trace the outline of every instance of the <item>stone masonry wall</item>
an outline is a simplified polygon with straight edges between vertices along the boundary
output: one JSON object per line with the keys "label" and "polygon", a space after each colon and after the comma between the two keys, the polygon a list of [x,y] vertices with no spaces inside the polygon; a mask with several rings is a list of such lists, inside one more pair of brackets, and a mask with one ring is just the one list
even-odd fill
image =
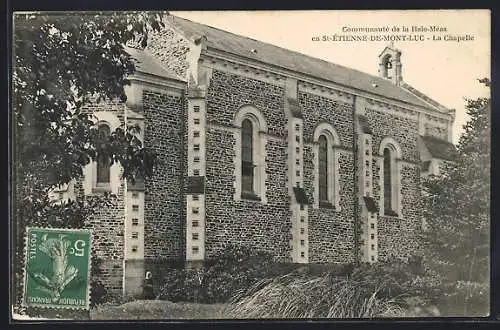
{"label": "stone masonry wall", "polygon": [[155,169],[152,177],[145,180],[144,253],[145,259],[177,259],[182,257],[183,245],[182,206],[183,166],[184,156],[183,152],[184,128],[183,116],[184,102],[183,98],[153,92],[145,91],[143,95],[144,101],[144,113],[146,124],[144,136],[144,143],[155,150],[158,156],[159,164]]}
{"label": "stone masonry wall", "polygon": [[[405,258],[417,251],[419,233],[421,229],[420,208],[420,170],[418,165],[402,163],[400,175],[401,179],[402,217],[378,216],[378,244],[379,260],[383,261],[394,257]],[[410,162],[419,162],[419,155],[417,142],[418,134],[418,123],[410,119],[404,118],[370,109],[367,109],[366,113],[369,123],[373,130],[373,154],[378,155],[381,140],[388,135],[394,138],[400,145],[404,160]],[[373,165],[373,194],[376,201],[380,200],[381,191],[380,182],[380,167],[374,158]]]}
{"label": "stone masonry wall", "polygon": [[[118,194],[110,197],[106,206],[97,209],[93,215],[88,221],[88,228],[93,230],[92,254],[93,258],[99,259],[101,263],[97,278],[104,284],[109,294],[119,296],[122,292],[124,247],[125,201],[123,181],[118,190]],[[124,125],[124,114],[126,107],[124,103],[118,102],[107,101],[105,102],[90,104],[84,107],[82,111],[90,114],[96,111],[106,111],[111,112],[117,116],[121,124]],[[82,181],[75,183],[75,195],[79,198],[86,198],[83,191]],[[102,196],[102,193],[96,193],[96,196]]]}
{"label": "stone masonry wall", "polygon": [[235,140],[231,131],[213,127],[208,129],[206,133],[207,163],[206,163],[206,251],[208,256],[229,243],[239,243],[274,253],[277,261],[290,261],[290,252],[291,226],[288,191],[286,183],[287,175],[287,167],[286,120],[284,110],[284,91],[281,87],[231,74],[214,70],[207,96],[207,123],[231,127],[235,113],[243,105],[250,104],[259,109],[266,120],[269,134],[273,135],[268,137],[266,148],[267,154],[267,205],[263,205],[260,201],[234,201],[234,146]]}
{"label": "stone masonry wall", "polygon": [[379,149],[381,141],[387,136],[391,137],[399,143],[402,151],[402,157],[405,161],[414,162],[420,162],[418,143],[418,122],[415,120],[394,115],[395,114],[385,113],[368,108],[366,111],[366,116],[373,131],[372,137],[373,155],[379,155]]}
{"label": "stone masonry wall", "polygon": [[[335,128],[339,136],[342,147],[348,149],[340,152],[338,160],[340,166],[339,170],[340,198],[340,212],[334,209],[309,207],[309,254],[311,263],[333,262],[342,263],[352,262],[354,257],[354,217],[356,198],[354,188],[354,160],[352,151],[353,141],[353,108],[351,104],[336,101],[316,95],[300,92],[299,100],[304,118],[304,137],[307,142],[312,142],[314,130],[320,122],[328,122]],[[314,202],[314,168],[312,147],[306,146],[304,154],[304,187],[312,205]]]}

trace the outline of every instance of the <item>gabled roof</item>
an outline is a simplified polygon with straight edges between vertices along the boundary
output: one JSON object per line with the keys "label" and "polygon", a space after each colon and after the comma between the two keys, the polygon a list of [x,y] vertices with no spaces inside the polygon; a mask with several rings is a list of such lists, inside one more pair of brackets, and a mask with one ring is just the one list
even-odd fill
{"label": "gabled roof", "polygon": [[425,146],[433,158],[454,161],[458,155],[456,147],[451,143],[445,140],[440,139],[432,136],[421,136]]}
{"label": "gabled roof", "polygon": [[412,93],[383,78],[345,67],[323,60],[263,42],[198,23],[169,14],[166,18],[166,22],[170,24],[185,37],[193,42],[205,35],[207,48],[225,52],[267,64],[280,67],[356,89],[379,95],[383,97],[394,99],[407,103],[427,108],[434,109],[429,103],[422,100]]}
{"label": "gabled roof", "polygon": [[127,53],[133,58],[137,71],[144,73],[171,79],[184,81],[184,79],[176,75],[173,71],[168,68],[164,67],[160,61],[155,57],[146,51],[126,46],[124,48]]}

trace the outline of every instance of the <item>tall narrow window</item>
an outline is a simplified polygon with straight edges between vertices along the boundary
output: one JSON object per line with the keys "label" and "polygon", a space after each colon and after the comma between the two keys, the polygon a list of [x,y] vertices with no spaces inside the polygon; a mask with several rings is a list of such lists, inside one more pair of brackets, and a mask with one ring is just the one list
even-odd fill
{"label": "tall narrow window", "polygon": [[[102,154],[98,156],[97,165],[97,184],[105,185],[110,183],[110,161],[107,155],[102,155]],[[106,124],[102,124],[98,126],[99,140],[105,141],[109,138],[110,134],[110,127]]]}
{"label": "tall narrow window", "polygon": [[265,119],[258,109],[250,105],[245,105],[239,109],[234,118],[234,126],[240,129],[234,131],[234,168],[235,179],[234,200],[258,201],[267,205],[266,188],[265,182],[267,177],[266,168],[266,163],[267,127]]}
{"label": "tall narrow window", "polygon": [[318,140],[319,144],[319,201],[328,201],[328,145],[326,137],[323,135],[321,135]]}
{"label": "tall narrow window", "polygon": [[339,137],[332,125],[323,121],[316,128],[313,135],[313,141],[317,143],[314,147],[314,175],[315,179],[314,184],[314,208],[331,208],[340,211],[339,172],[339,165],[336,153],[336,148],[340,143]]}
{"label": "tall narrow window", "polygon": [[402,157],[402,150],[398,142],[391,137],[385,137],[380,143],[379,151],[380,161],[377,171],[379,171],[380,175],[379,187],[383,190],[383,194],[381,194],[380,214],[383,215],[390,216],[401,217],[403,208],[401,196],[401,175],[399,161]]}
{"label": "tall narrow window", "polygon": [[242,180],[242,193],[253,193],[254,189],[253,185],[254,179],[253,151],[253,130],[252,123],[249,119],[245,119],[242,123],[241,135],[242,149],[242,162],[241,166]]}
{"label": "tall narrow window", "polygon": [[383,156],[384,158],[383,162],[384,174],[384,209],[385,213],[392,211],[392,182],[391,159],[391,152],[389,148],[385,148],[383,152]]}

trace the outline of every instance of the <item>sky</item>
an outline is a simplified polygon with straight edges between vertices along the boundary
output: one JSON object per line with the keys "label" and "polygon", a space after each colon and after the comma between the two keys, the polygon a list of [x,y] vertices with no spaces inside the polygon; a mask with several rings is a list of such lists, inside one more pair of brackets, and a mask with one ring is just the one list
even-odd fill
{"label": "sky", "polygon": [[[401,58],[403,80],[448,108],[456,109],[456,117],[453,131],[453,142],[456,143],[468,118],[465,112],[465,98],[489,97],[490,90],[476,80],[480,78],[490,78],[490,12],[486,10],[355,10],[324,10],[318,11],[170,11],[171,14],[302,53],[371,74],[377,75],[379,54],[390,42],[386,40],[371,40],[376,37],[409,35],[412,40],[400,40],[394,42],[394,46],[402,52]],[[366,38],[366,41],[358,41],[344,40],[349,37]],[[321,40],[325,35],[332,38],[328,41],[313,41],[316,36]],[[342,35],[343,40],[333,41],[334,35]],[[372,32],[374,28],[382,32]],[[409,30],[403,32],[403,26]],[[462,38],[458,42],[455,37]],[[429,30],[436,27],[434,31]]]}

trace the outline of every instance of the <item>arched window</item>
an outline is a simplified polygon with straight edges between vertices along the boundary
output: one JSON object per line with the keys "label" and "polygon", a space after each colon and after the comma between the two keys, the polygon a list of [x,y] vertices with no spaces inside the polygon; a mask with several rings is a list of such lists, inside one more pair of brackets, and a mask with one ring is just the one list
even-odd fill
{"label": "arched window", "polygon": [[314,206],[318,207],[333,208],[340,211],[339,178],[339,165],[336,153],[336,148],[340,142],[339,138],[333,126],[328,123],[322,123],[315,129],[313,138],[316,143],[315,150],[315,201]]}
{"label": "arched window", "polygon": [[388,56],[385,61],[385,65],[386,69],[392,69],[392,61],[390,56]]}
{"label": "arched window", "polygon": [[[110,181],[110,161],[108,155],[98,155],[97,164],[97,185],[109,185]],[[98,128],[99,140],[104,142],[109,138],[110,134],[110,129],[109,125],[105,124],[100,124]]]}
{"label": "arched window", "polygon": [[384,193],[380,195],[381,200],[380,211],[383,211],[383,215],[392,216],[400,216],[401,210],[400,181],[400,172],[398,160],[402,157],[401,149],[396,141],[389,137],[387,137],[382,140],[379,151],[380,159],[380,186]]}
{"label": "arched window", "polygon": [[391,152],[389,148],[385,148],[383,154],[384,186],[384,208],[385,214],[389,213],[393,211],[392,198],[392,169]]}
{"label": "arched window", "polygon": [[266,163],[267,125],[264,117],[259,110],[250,105],[245,105],[238,110],[235,116],[234,125],[238,129],[234,131],[234,136],[235,140],[234,149],[235,182],[234,199],[239,200],[243,199],[260,201],[265,204],[267,203],[266,192]]}
{"label": "arched window", "polygon": [[325,135],[321,135],[318,140],[319,144],[319,156],[318,154],[319,162],[319,198],[320,202],[328,202],[328,144],[327,139]]}
{"label": "arched window", "polygon": [[253,152],[253,127],[252,123],[249,119],[245,119],[242,123],[241,136],[241,142],[242,160],[241,164],[242,182],[241,186],[242,188],[242,193],[247,194],[254,194],[254,175]]}
{"label": "arched window", "polygon": [[391,78],[392,64],[392,56],[388,54],[382,58],[382,66],[381,68],[382,72],[382,77],[390,79]]}

